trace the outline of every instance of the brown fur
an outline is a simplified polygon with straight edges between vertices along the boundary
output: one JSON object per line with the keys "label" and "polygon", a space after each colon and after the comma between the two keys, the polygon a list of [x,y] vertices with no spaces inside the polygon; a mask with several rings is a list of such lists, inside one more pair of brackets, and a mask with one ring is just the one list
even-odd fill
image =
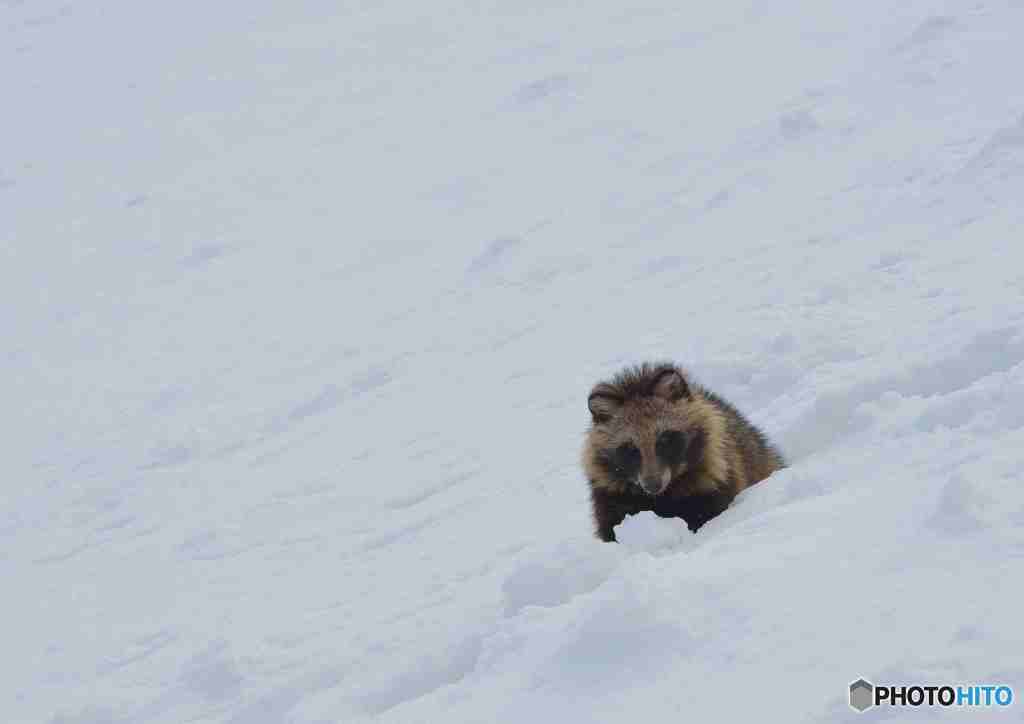
{"label": "brown fur", "polygon": [[[609,381],[596,384],[588,400],[593,420],[583,448],[582,463],[589,484],[597,534],[603,540],[614,540],[614,527],[628,515],[648,509],[663,517],[682,517],[693,531],[723,511],[739,492],[763,479],[786,464],[777,449],[728,402],[691,382],[680,368],[670,364],[645,364],[624,370]],[[681,434],[685,442],[670,447],[664,433]],[[641,480],[656,493],[647,492],[636,483]]]}

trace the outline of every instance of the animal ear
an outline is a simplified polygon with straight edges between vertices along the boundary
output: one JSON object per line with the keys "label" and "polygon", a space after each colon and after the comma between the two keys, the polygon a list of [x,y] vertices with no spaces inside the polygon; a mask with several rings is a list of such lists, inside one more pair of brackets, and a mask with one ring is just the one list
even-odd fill
{"label": "animal ear", "polygon": [[620,393],[609,385],[601,384],[594,388],[588,399],[588,406],[594,422],[599,424],[608,421],[618,413],[622,406],[624,401]]}
{"label": "animal ear", "polygon": [[671,367],[661,371],[655,379],[653,387],[653,395],[671,402],[690,397],[690,391],[685,379],[679,370]]}

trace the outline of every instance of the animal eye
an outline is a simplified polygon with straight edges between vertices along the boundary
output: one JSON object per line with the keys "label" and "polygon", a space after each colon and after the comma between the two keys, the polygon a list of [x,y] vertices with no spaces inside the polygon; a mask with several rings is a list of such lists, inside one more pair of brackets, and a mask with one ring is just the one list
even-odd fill
{"label": "animal eye", "polygon": [[631,473],[637,471],[641,464],[641,454],[638,448],[632,443],[623,443],[616,448],[615,455],[616,465],[620,472]]}
{"label": "animal eye", "polygon": [[656,440],[655,451],[658,457],[667,462],[672,463],[678,463],[683,459],[687,445],[687,436],[683,432],[676,430],[668,430],[661,433]]}

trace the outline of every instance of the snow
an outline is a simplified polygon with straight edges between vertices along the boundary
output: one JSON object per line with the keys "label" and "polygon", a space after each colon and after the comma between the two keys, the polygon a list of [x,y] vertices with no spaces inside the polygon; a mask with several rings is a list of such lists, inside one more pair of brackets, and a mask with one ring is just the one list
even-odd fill
{"label": "snow", "polygon": [[[964,712],[924,709],[855,713],[846,704],[847,683],[1003,683],[1024,686],[1021,570],[1024,563],[1024,87],[1019,82],[1024,7],[1010,0],[823,3],[528,3],[32,2],[3,3],[0,50],[4,109],[0,135],[0,368],[6,477],[0,492],[0,577],[5,582],[0,694],[5,721],[59,724],[567,721],[955,721]],[[793,464],[747,492],[695,535],[651,515],[626,520],[617,546],[594,540],[579,459],[589,386],[628,362],[674,358],[777,439]]]}

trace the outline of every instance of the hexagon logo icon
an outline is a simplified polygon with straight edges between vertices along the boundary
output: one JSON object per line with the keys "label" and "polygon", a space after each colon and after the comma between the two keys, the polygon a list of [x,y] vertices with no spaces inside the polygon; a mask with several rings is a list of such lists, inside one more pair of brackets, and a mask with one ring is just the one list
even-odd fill
{"label": "hexagon logo icon", "polygon": [[873,684],[860,677],[859,679],[851,683],[849,687],[849,703],[852,708],[859,712],[863,712],[870,708],[874,705],[873,688]]}

